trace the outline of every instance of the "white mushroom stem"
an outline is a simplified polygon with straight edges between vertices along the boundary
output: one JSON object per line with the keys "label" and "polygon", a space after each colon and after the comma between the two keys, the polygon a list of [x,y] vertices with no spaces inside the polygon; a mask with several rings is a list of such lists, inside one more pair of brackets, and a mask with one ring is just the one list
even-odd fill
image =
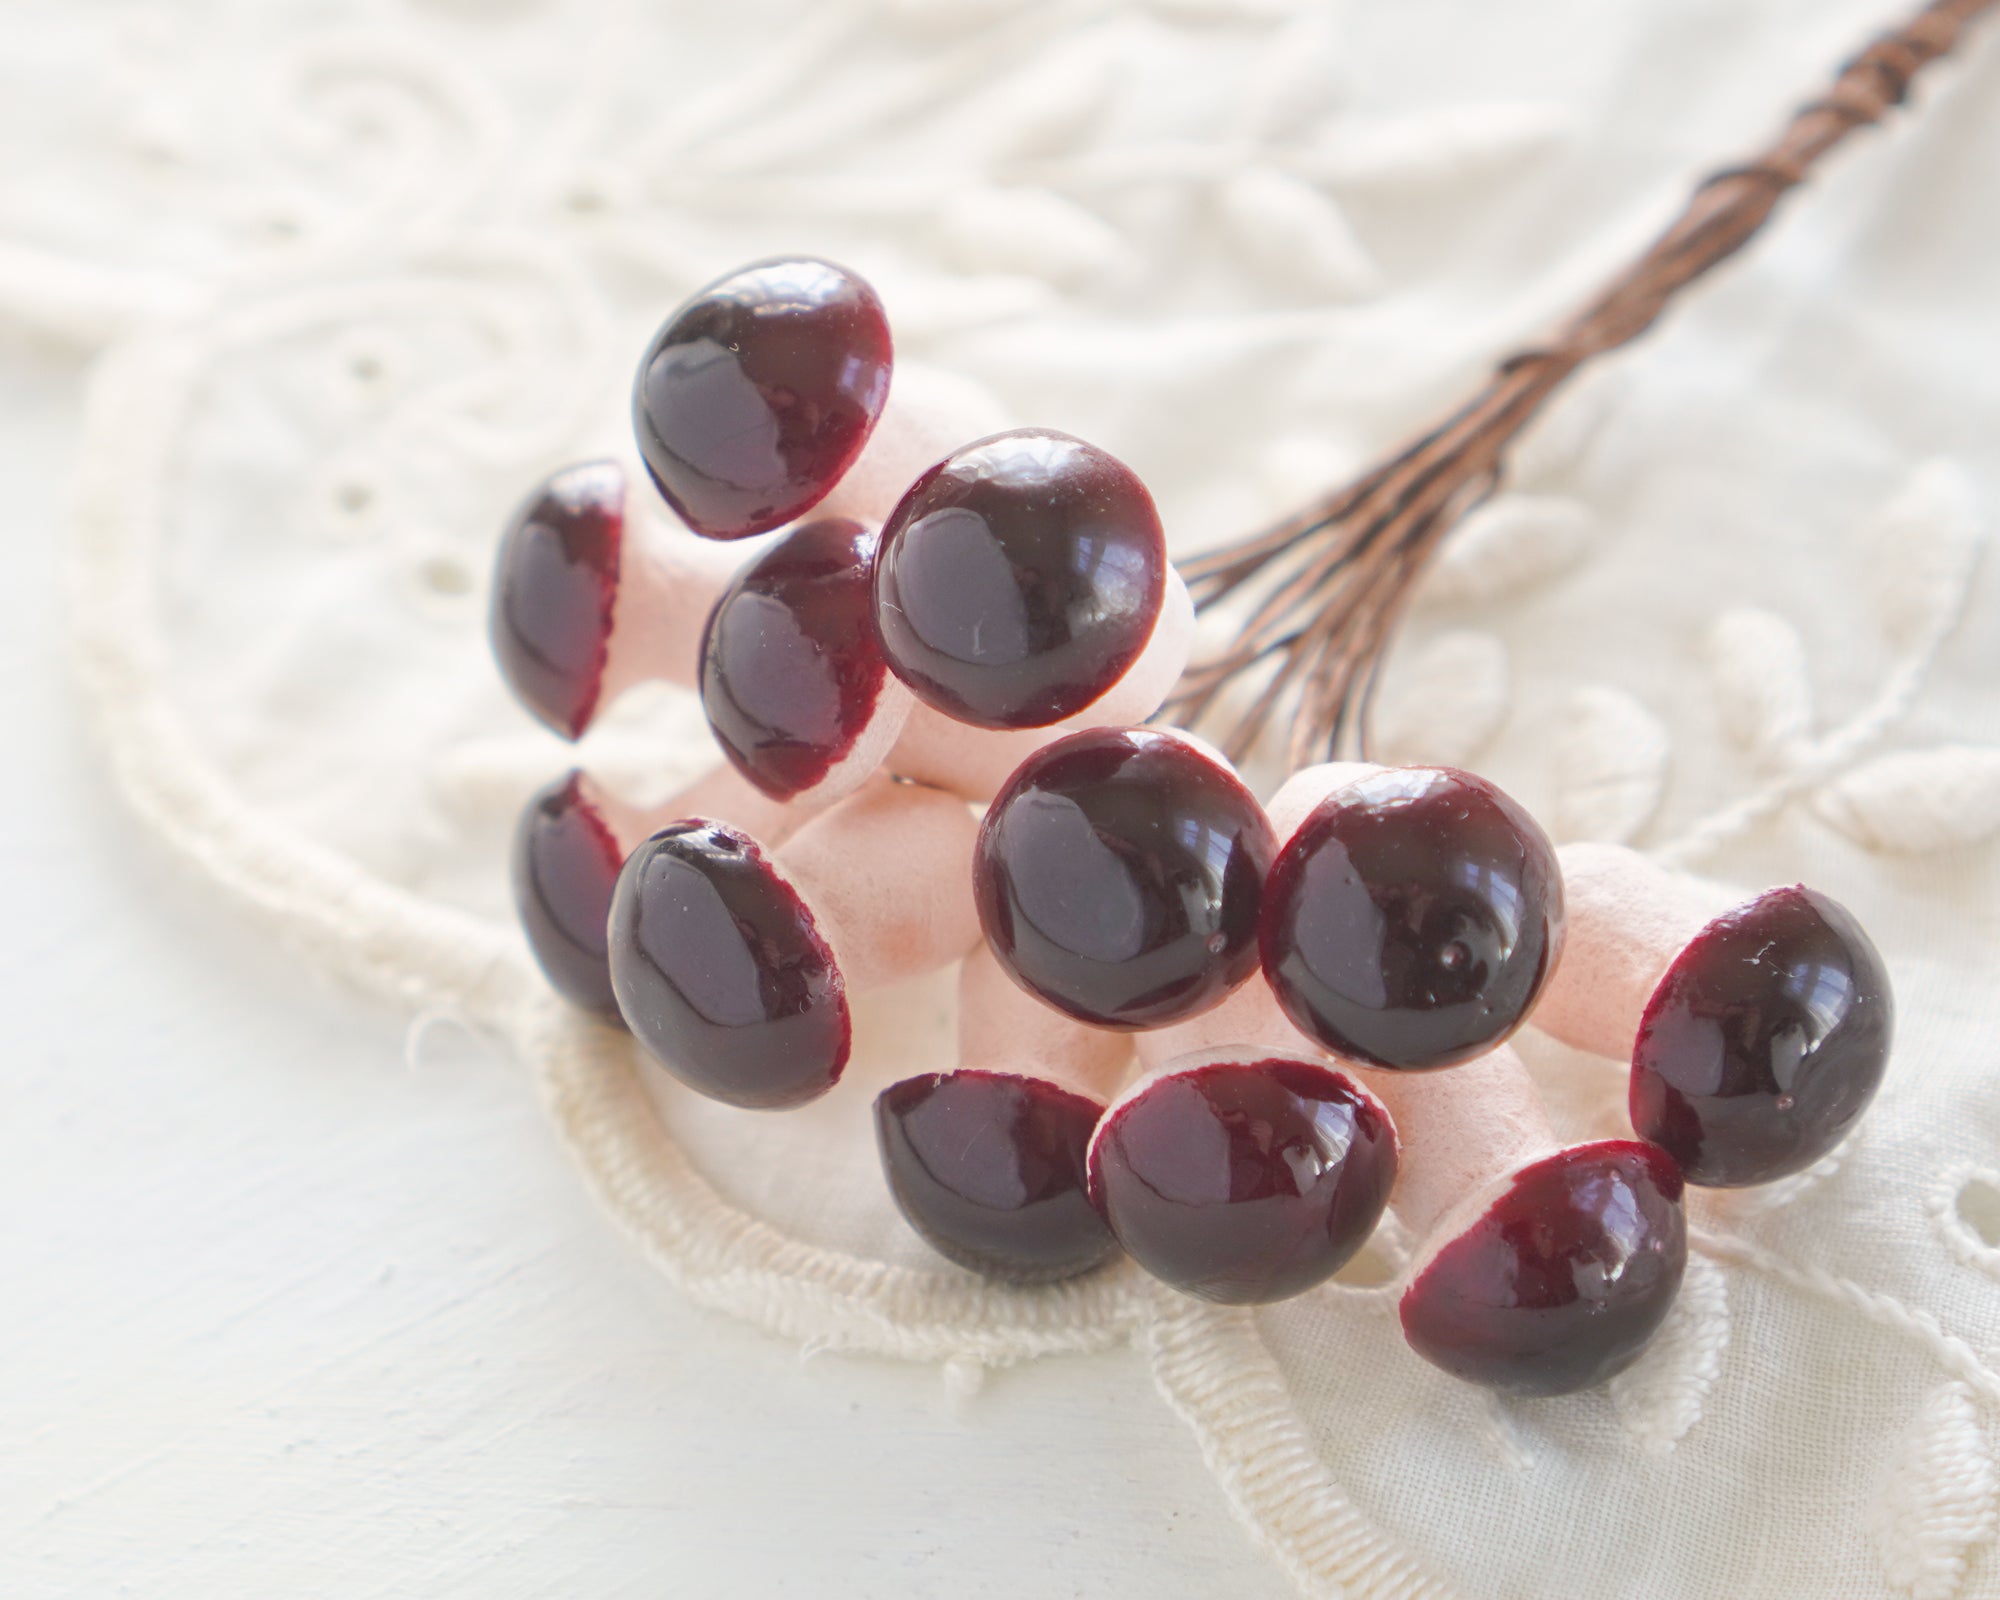
{"label": "white mushroom stem", "polygon": [[752,785],[724,761],[658,805],[640,806],[624,801],[586,773],[581,792],[601,816],[626,856],[651,833],[676,820],[699,817],[730,824],[775,850],[814,815],[811,807],[774,801]]}
{"label": "white mushroom stem", "polygon": [[1327,762],[1300,770],[1286,780],[1267,803],[1265,809],[1281,849],[1317,807],[1335,791],[1381,769],[1377,764],[1364,762]]}
{"label": "white mushroom stem", "polygon": [[1672,961],[1706,923],[1739,899],[1728,892],[1672,872],[1623,846],[1576,842],[1559,848],[1566,907],[1566,940],[1557,966],[1529,1020],[1534,1027],[1573,1047],[1620,1061],[1630,1060],[1643,1010]]}
{"label": "white mushroom stem", "polygon": [[769,540],[722,542],[704,539],[673,522],[654,504],[650,490],[629,491],[604,669],[594,712],[600,716],[625,691],[643,682],[661,680],[692,689],[699,684],[701,640],[714,604],[739,571],[763,551]]}
{"label": "white mushroom stem", "polygon": [[845,516],[879,527],[921,474],[957,449],[1013,426],[1004,407],[989,389],[968,377],[898,358],[893,371],[889,396],[879,421],[858,458],[819,505],[806,517]]}
{"label": "white mushroom stem", "polygon": [[1285,1017],[1262,974],[1255,974],[1216,1006],[1186,1021],[1139,1034],[1136,1040],[1142,1071],[1155,1073],[1186,1056],[1232,1048],[1264,1051],[1305,1060],[1330,1062],[1349,1072],[1346,1062],[1336,1061],[1321,1046],[1302,1035]]}
{"label": "white mushroom stem", "polygon": [[1041,728],[1000,731],[961,723],[919,701],[888,759],[892,772],[948,788],[973,801],[988,801],[1029,756],[1052,741],[1085,728],[1142,724],[1157,711],[1183,672],[1194,640],[1194,608],[1179,574],[1169,567],[1160,615],[1143,651],[1122,678],[1092,704],[1064,721]]}
{"label": "white mushroom stem", "polygon": [[1404,1155],[1390,1204],[1424,1257],[1428,1245],[1454,1237],[1482,1212],[1503,1181],[1527,1164],[1559,1149],[1537,1088],[1523,1061],[1506,1043],[1466,1063],[1427,1073],[1354,1068],[1354,1076],[1388,1108]]}
{"label": "white mushroom stem", "polygon": [[1025,991],[1008,976],[983,941],[964,961],[959,983],[959,1065],[965,1069],[1035,1078],[1103,1103],[1114,1093],[1132,1052],[1130,1035],[1087,1025],[1059,1012]]}
{"label": "white mushroom stem", "polygon": [[871,784],[804,825],[774,859],[809,908],[821,936],[831,948],[850,992],[892,984],[960,959],[980,936],[971,891],[971,863],[978,825],[962,799],[941,790],[885,781]]}

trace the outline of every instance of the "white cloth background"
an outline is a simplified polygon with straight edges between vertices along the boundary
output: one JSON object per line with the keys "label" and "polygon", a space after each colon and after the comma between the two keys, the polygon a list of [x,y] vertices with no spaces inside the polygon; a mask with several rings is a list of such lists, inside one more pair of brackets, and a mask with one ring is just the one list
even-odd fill
{"label": "white cloth background", "polygon": [[[499,519],[539,470],[620,443],[632,353],[666,306],[729,265],[781,248],[834,254],[879,284],[905,358],[984,384],[1014,417],[1072,429],[1126,457],[1153,485],[1183,551],[1256,525],[1406,433],[1642,241],[1705,166],[1743,152],[1882,16],[1873,0],[1306,4],[1287,0],[856,0],[741,6],[383,1],[157,8],[16,0],[0,76],[0,313],[15,332],[26,504],[65,455],[78,465],[70,545],[84,690],[136,813],[207,881],[293,955],[420,1014],[419,1062],[454,1016],[529,1062],[603,1199],[689,1297],[797,1340],[945,1363],[957,1387],[1035,1354],[1093,1352],[995,1385],[929,1471],[848,1472],[841,1419],[717,1421],[719,1459],[817,1455],[867,1509],[884,1565],[853,1565],[855,1507],[813,1502],[795,1567],[728,1555],[713,1527],[761,1528],[763,1477],[706,1480],[654,1507],[677,1568],[625,1518],[625,1563],[576,1566],[574,1514],[643,1492],[644,1460],[549,1474],[551,1451],[590,1457],[645,1410],[667,1431],[702,1403],[654,1376],[643,1336],[611,1364],[576,1323],[528,1296],[454,1326],[451,1294],[339,1278],[328,1363],[388,1418],[355,1448],[384,1483],[372,1518],[307,1522],[343,1594],[398,1588],[349,1539],[416,1555],[419,1592],[739,1592],[1272,1590],[1487,1595],[1994,1594],[2000,1339],[2000,1098],[1991,1086],[2000,928],[2000,595],[1978,556],[1995,490],[2000,45],[1983,40],[1922,88],[1923,120],[1866,140],[1727,274],[1550,415],[1504,498],[1463,533],[1406,633],[1378,724],[1385,756],[1478,764],[1567,836],[1622,838],[1741,885],[1804,877],[1855,907],[1891,958],[1903,1017],[1893,1076],[1855,1146],[1781,1193],[1697,1201],[1697,1262],[1670,1336],[1611,1393],[1502,1408],[1430,1372],[1394,1336],[1386,1247],[1353,1282],[1253,1316],[1181,1302],[1120,1271],[1049,1296],[989,1292],[919,1251],[881,1199],[864,1114],[873,1088],[946,1050],[948,983],[876,999],[851,1083],[795,1117],[751,1118],[661,1092],[658,1119],[622,1047],[543,1002],[504,922],[503,838],[523,795],[568,758],[508,705],[482,652],[485,568]],[[207,1412],[141,1357],[151,1343],[256,1365],[298,1327],[318,1248],[291,1224],[269,1236],[286,1287],[240,1302],[236,1275],[157,1304],[162,1262],[245,1260],[237,1210],[299,1205],[272,1157],[328,1091],[282,1061],[264,1082],[188,1064],[250,999],[207,970],[193,1006],[102,1103],[58,1054],[21,1069],[19,1300],[24,1357],[6,1378],[28,1448],[9,1452],[12,1593],[155,1591],[165,1539],[204,1593],[298,1588],[281,1534],[342,1472],[236,1389]],[[502,1186],[526,1103],[518,1081],[438,1094],[418,1125],[473,1140],[452,1165],[374,1122],[314,1193],[344,1262],[351,1205],[442,1271],[494,1216],[446,1182]],[[635,788],[662,788],[706,759],[684,701],[624,706],[587,754]],[[527,1387],[536,1422],[500,1424],[471,1496],[444,1515],[424,1473],[432,1394],[463,1423]],[[924,1480],[981,1489],[1001,1519],[1059,1507],[1073,1558],[983,1540],[957,1495],[900,1524],[880,1506]],[[1565,1126],[1611,1131],[1617,1075],[1529,1042]],[[37,1011],[39,961],[79,1003],[83,913],[21,943],[16,1008]],[[98,812],[83,835],[104,900],[157,867]],[[245,1135],[166,1162],[180,1067],[208,1128],[245,1105]],[[1193,1538],[1145,1533],[1194,1502],[1231,1505],[1277,1564],[1262,1571],[1212,1514]],[[9,864],[54,905],[39,801],[24,799]],[[285,1017],[381,1058],[383,1037],[287,989]],[[541,1176],[509,1221],[533,1239],[578,1208]],[[434,1389],[444,1329],[465,1373],[506,1352],[535,1371]],[[34,413],[83,358],[95,362],[75,431]],[[183,1477],[199,1460],[257,1515],[211,1515]],[[1146,1366],[1201,1452],[1163,1438]],[[491,1266],[502,1281],[538,1257],[510,1233]],[[209,928],[248,988],[273,971]],[[732,1325],[691,1323],[686,1354],[732,1344]],[[585,1276],[629,1285],[630,1259],[605,1248]],[[186,1200],[208,1187],[233,1201],[229,1223]],[[865,1379],[907,1405],[910,1370]]]}

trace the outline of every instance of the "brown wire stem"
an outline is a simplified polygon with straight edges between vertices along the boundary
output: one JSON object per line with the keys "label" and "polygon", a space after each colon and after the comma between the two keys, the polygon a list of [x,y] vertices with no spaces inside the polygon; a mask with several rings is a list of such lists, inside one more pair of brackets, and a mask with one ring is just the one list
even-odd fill
{"label": "brown wire stem", "polygon": [[1901,105],[1918,70],[1952,50],[1965,26],[2000,0],[1935,0],[1903,25],[1882,36],[1843,66],[1827,92],[1799,108],[1777,139],[1759,155],[1708,175],[1670,226],[1547,341],[1504,358],[1470,401],[1389,459],[1266,531],[1190,559],[1181,568],[1199,607],[1205,610],[1252,584],[1264,585],[1234,645],[1189,667],[1164,713],[1188,725],[1219,717],[1229,691],[1257,684],[1255,698],[1220,731],[1227,753],[1242,759],[1293,694],[1298,701],[1289,754],[1293,766],[1365,746],[1365,721],[1379,665],[1415,582],[1450,529],[1501,482],[1512,442],[1556,389],[1590,360],[1634,339],[1653,324],[1682,289],[1742,248],[1762,227],[1781,199],[1848,135]]}

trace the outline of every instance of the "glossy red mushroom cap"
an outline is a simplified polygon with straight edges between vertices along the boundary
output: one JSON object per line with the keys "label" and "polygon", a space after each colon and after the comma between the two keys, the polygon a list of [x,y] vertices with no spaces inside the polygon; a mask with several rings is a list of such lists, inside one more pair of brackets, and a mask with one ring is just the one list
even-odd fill
{"label": "glossy red mushroom cap", "polygon": [[874,634],[870,604],[870,567],[876,536],[856,522],[827,518],[790,531],[740,573],[713,610],[701,645],[701,696],[708,721],[730,762],[764,793],[782,801],[814,788],[852,750],[878,705],[887,674]]}
{"label": "glossy red mushroom cap", "polygon": [[1046,746],[1024,762],[987,810],[974,861],[974,895],[983,929],[996,958],[1015,980],[1059,1010],[1094,1025],[1130,1029],[1159,1027],[1195,1015],[1220,1001],[1256,970],[1257,904],[1275,844],[1262,808],[1229,768],[1193,740],[1164,730],[1104,728],[1074,733]]}
{"label": "glossy red mushroom cap", "polygon": [[706,537],[733,540],[773,529],[804,514],[830,491],[858,456],[887,403],[893,354],[886,316],[873,290],[853,272],[820,259],[794,257],[755,263],[712,283],[676,311],[656,335],[642,358],[634,387],[633,418],[640,454],[663,497],[690,528]]}
{"label": "glossy red mushroom cap", "polygon": [[1889,976],[1878,952],[1852,915],[1831,899],[1799,886],[1772,890],[1708,924],[1676,958],[1645,1008],[1635,1045],[1629,1094],[1634,1128],[1674,1157],[1689,1182],[1709,1187],[1760,1184],[1800,1171],[1831,1152],[1867,1109],[1886,1069],[1894,1026]]}
{"label": "glossy red mushroom cap", "polygon": [[837,1083],[849,1057],[851,1030],[844,977],[808,906],[748,836],[721,823],[691,818],[659,830],[635,850],[618,877],[607,928],[610,974],[619,1008],[633,1034],[657,1061],[688,1087],[717,1100],[746,1108],[783,1109],[815,1098]]}
{"label": "glossy red mushroom cap", "polygon": [[1608,1141],[1565,1149],[1523,1168],[1478,1219],[1434,1252],[1401,1297],[1400,1314],[1406,1338],[1417,1354],[1456,1377],[1502,1392],[1522,1396],[1552,1396],[1588,1388],[1613,1376],[1636,1360],[1663,1322],[1676,1296],[1685,1267],[1686,1235],[1680,1172],[1662,1150],[1637,1141]]}
{"label": "glossy red mushroom cap", "polygon": [[1484,779],[1451,768],[1388,768],[1339,788],[1314,810],[1281,851],[1265,891],[1260,932],[1262,968],[1292,1024],[1336,1054],[1379,1067],[1421,1071],[1467,1062],[1505,1039],[1524,1020],[1555,967],[1563,932],[1563,888],[1553,845],[1526,810]]}
{"label": "glossy red mushroom cap", "polygon": [[1030,1077],[986,1071],[963,1070],[902,1080],[881,1093],[875,1105],[878,1147],[891,1194],[910,1225],[941,1255],[986,1277],[1026,1284],[1064,1280],[1097,1267],[1115,1253],[1116,1243],[1086,1195],[1085,1168],[1088,1140],[1104,1108],[1099,1102]]}
{"label": "glossy red mushroom cap", "polygon": [[958,721],[996,729],[1048,726],[1083,710],[1113,687],[1144,651],[1164,604],[1167,564],[1164,536],[1152,499],[1136,475],[1121,462],[1081,440],[1050,430],[1024,429],[992,436],[958,450],[918,478],[885,522],[875,576],[876,623],[889,665],[920,699]]}
{"label": "glossy red mushroom cap", "polygon": [[1114,1104],[1091,1146],[1091,1193],[1121,1245],[1150,1273],[1184,1292],[1226,1304],[1266,1303],[1299,1294],[1332,1276],[1366,1243],[1385,1207],[1396,1173],[1397,1145],[1387,1114],[1339,1071],[1305,1060],[1215,1052],[1190,1070],[1169,1070]]}
{"label": "glossy red mushroom cap", "polygon": [[549,476],[517,509],[503,533],[498,551],[489,622],[490,643],[504,679],[521,704],[552,730],[573,741],[583,733],[596,709],[606,665],[625,529],[626,476],[616,461],[602,460],[571,466]]}
{"label": "glossy red mushroom cap", "polygon": [[574,1004],[617,1021],[620,1013],[611,987],[606,939],[609,910],[624,853],[584,774],[574,770],[537,791],[525,807],[514,834],[511,877],[518,915],[533,955],[556,990]]}

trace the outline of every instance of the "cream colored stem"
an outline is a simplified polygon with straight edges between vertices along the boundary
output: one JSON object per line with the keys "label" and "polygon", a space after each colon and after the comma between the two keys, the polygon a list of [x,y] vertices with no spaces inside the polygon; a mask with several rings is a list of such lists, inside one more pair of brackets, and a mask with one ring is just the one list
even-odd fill
{"label": "cream colored stem", "polygon": [[1732,897],[1665,869],[1633,851],[1615,845],[1581,843],[1562,846],[1558,852],[1564,883],[1566,930],[1559,963],[1528,1022],[1574,1048],[1629,1062],[1643,1010],[1671,962],[1710,919],[1728,907]]}
{"label": "cream colored stem", "polygon": [[1238,1046],[1312,1060],[1330,1059],[1325,1051],[1296,1030],[1282,1012],[1261,973],[1251,977],[1220,1004],[1196,1017],[1169,1027],[1139,1034],[1137,1042],[1141,1067],[1150,1072],[1160,1070],[1179,1057]]}
{"label": "cream colored stem", "polygon": [[724,761],[657,806],[638,807],[627,803],[586,777],[587,791],[626,854],[653,832],[671,822],[694,817],[725,823],[746,833],[768,849],[777,849],[813,815],[809,807],[774,801],[752,785]]}
{"label": "cream colored stem", "polygon": [[971,894],[971,860],[978,827],[965,803],[956,796],[916,784],[873,783],[805,825],[775,859],[806,901],[851,990],[860,991],[898,982],[960,959],[980,936]]}
{"label": "cream colored stem", "polygon": [[898,358],[886,407],[859,457],[819,505],[807,513],[808,519],[824,516],[849,517],[875,527],[885,523],[901,498],[924,471],[965,445],[1004,430],[1010,425],[996,398],[981,385],[953,374]]}
{"label": "cream colored stem", "polygon": [[1381,769],[1378,765],[1364,762],[1326,762],[1302,769],[1286,780],[1264,808],[1282,848],[1310,815],[1333,792]]}
{"label": "cream colored stem", "polygon": [[642,682],[659,680],[690,688],[699,686],[700,646],[710,611],[735,576],[769,541],[724,542],[700,538],[639,503],[654,492],[641,476],[628,496],[627,520],[604,677],[598,704],[599,715],[622,693]]}
{"label": "cream colored stem", "polygon": [[1554,1151],[1558,1146],[1534,1082],[1516,1052],[1504,1044],[1470,1062],[1431,1072],[1401,1072],[1351,1067],[1352,1074],[1385,1105],[1396,1127],[1403,1155],[1391,1204],[1413,1238],[1423,1240],[1440,1231],[1448,1238],[1458,1231],[1453,1214],[1460,1206],[1490,1192],[1497,1181],[1529,1161]]}
{"label": "cream colored stem", "polygon": [[1115,1091],[1132,1052],[1130,1036],[1078,1022],[1027,993],[1008,976],[984,941],[964,961],[959,988],[959,1065],[963,1068],[1039,1078],[1099,1101],[1107,1100]]}

